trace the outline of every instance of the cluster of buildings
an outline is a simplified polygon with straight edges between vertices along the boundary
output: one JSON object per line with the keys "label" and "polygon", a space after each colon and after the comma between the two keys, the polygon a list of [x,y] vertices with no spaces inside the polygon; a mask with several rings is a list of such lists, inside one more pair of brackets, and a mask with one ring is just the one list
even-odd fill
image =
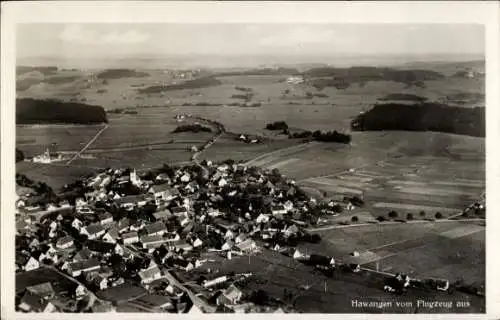
{"label": "cluster of buildings", "polygon": [[[140,174],[134,170],[122,169],[108,169],[82,181],[76,189],[71,191],[74,197],[54,207],[64,206],[65,211],[52,210],[38,219],[30,212],[31,208],[20,203],[17,208],[16,269],[20,273],[51,266],[83,284],[79,292],[97,292],[132,282],[153,294],[168,297],[168,310],[178,310],[175,302],[179,292],[185,293],[192,289],[179,289],[168,280],[172,272],[195,273],[207,260],[205,253],[210,252],[225,260],[241,255],[252,255],[265,247],[275,250],[282,250],[290,239],[300,240],[306,233],[301,229],[306,223],[300,219],[315,203],[304,195],[292,180],[287,180],[275,172],[231,164],[214,164],[209,161],[203,164],[203,170],[198,166],[171,168]],[[218,294],[216,301],[207,304],[241,311],[245,295],[234,275],[210,279],[208,274],[206,279],[198,283],[210,298]],[[169,283],[160,293],[157,288],[160,283]],[[74,291],[72,296],[82,298]],[[22,300],[23,306],[31,302]],[[19,305],[20,310],[30,309]]]}

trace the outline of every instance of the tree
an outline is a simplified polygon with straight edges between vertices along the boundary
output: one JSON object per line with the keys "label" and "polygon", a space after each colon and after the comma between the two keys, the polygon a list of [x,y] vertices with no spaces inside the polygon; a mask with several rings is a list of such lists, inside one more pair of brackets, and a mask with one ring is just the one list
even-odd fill
{"label": "tree", "polygon": [[414,218],[412,213],[408,213],[407,216],[407,220],[413,220],[413,218]]}
{"label": "tree", "polygon": [[389,212],[388,216],[391,218],[396,218],[398,217],[398,213],[395,211],[393,210]]}
{"label": "tree", "polygon": [[438,211],[435,215],[435,218],[438,219],[442,219],[443,217],[443,215],[439,212]]}
{"label": "tree", "polygon": [[359,221],[359,218],[357,216],[353,216],[351,219],[351,221],[355,223]]}
{"label": "tree", "polygon": [[256,291],[253,291],[249,299],[252,302],[257,305],[266,305],[269,301],[270,300],[269,296],[266,291],[260,289]]}
{"label": "tree", "polygon": [[382,222],[386,220],[386,218],[382,215],[381,215],[377,217],[377,221]]}
{"label": "tree", "polygon": [[424,217],[426,215],[425,211],[420,211],[419,215],[422,217]]}

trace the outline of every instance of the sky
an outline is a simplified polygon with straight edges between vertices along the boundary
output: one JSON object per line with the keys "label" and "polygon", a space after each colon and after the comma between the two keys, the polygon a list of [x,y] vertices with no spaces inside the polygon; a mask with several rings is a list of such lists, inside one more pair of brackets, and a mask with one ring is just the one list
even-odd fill
{"label": "sky", "polygon": [[437,24],[422,25],[410,24],[400,25],[384,24],[223,24],[209,24],[30,24],[18,25],[16,41],[18,58],[37,57],[47,57],[67,60],[102,60],[118,58],[140,58],[170,56],[210,55],[235,57],[246,56],[278,56],[313,57],[347,55],[441,55],[454,54],[483,56],[485,44],[483,27],[479,25]]}

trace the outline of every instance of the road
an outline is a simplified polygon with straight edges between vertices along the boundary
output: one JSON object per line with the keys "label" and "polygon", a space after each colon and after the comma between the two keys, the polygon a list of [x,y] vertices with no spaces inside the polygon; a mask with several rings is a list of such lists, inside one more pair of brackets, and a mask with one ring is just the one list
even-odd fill
{"label": "road", "polygon": [[93,138],[78,152],[67,162],[67,165],[71,164],[71,162],[81,155],[84,151],[92,145],[97,139],[109,126],[109,124],[107,124],[100,130],[99,130]]}
{"label": "road", "polygon": [[404,222],[390,221],[381,222],[373,223],[364,223],[345,225],[335,225],[316,228],[310,228],[305,230],[309,232],[314,232],[330,230],[335,229],[350,228],[366,226],[383,225],[400,224],[404,223],[409,224],[435,223],[457,222],[460,221],[466,222],[485,221],[485,219],[479,218],[475,218],[455,220],[451,220],[451,218],[461,215],[462,214],[451,216],[447,219],[437,220],[432,221],[426,220],[412,220]]}

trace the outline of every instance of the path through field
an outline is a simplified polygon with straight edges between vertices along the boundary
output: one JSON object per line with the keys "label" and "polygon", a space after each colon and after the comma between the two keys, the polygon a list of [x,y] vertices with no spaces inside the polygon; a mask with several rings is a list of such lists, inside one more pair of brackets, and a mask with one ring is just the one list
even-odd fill
{"label": "path through field", "polygon": [[86,149],[90,147],[105,130],[108,129],[109,125],[110,124],[106,124],[100,131],[98,131],[94,137],[78,152],[67,162],[67,166],[68,165],[83,153]]}

